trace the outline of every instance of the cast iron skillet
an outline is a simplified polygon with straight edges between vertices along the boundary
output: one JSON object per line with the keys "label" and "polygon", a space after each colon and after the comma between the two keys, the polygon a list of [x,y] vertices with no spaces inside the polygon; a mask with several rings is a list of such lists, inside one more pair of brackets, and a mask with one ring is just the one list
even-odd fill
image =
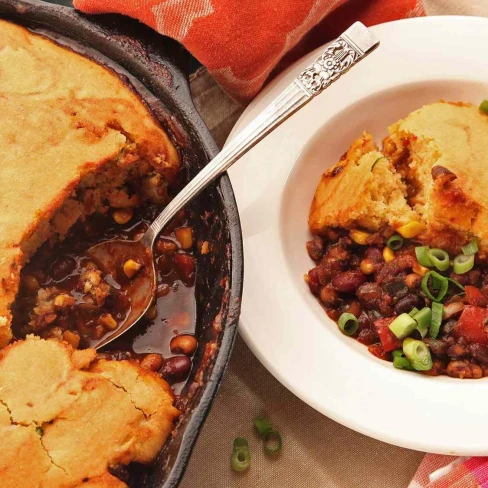
{"label": "cast iron skillet", "polygon": [[[108,66],[130,82],[170,134],[181,155],[189,178],[218,153],[216,145],[192,103],[187,77],[182,68],[188,58],[184,50],[175,42],[163,37],[141,24],[125,17],[113,15],[88,17],[68,8],[31,0],[0,0],[0,17],[26,26],[51,38]],[[198,434],[208,413],[221,381],[230,355],[236,334],[242,288],[243,270],[242,240],[236,204],[229,179],[225,174],[216,185],[206,190],[190,207],[192,224],[196,229],[196,236],[217,244],[213,254],[199,257],[197,277],[197,302],[198,316],[196,333],[199,339],[199,349],[195,357],[193,369],[186,386],[187,408],[169,441],[152,467],[131,469],[129,486],[140,488],[168,488],[177,486],[182,477]]]}

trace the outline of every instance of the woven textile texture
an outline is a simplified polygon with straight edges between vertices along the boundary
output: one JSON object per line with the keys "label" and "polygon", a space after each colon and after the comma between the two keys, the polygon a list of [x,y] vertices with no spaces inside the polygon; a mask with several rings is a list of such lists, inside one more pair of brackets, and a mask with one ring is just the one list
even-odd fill
{"label": "woven textile texture", "polygon": [[[87,13],[121,13],[138,19],[160,32],[181,42],[209,71],[212,75],[231,96],[240,100],[249,100],[253,98],[268,78],[273,69],[286,54],[294,49],[311,29],[319,25],[320,35],[311,35],[306,45],[307,51],[338,35],[337,28],[352,19],[361,20],[370,25],[394,19],[423,15],[424,11],[420,0],[302,0],[296,1],[264,0],[74,0],[75,7]],[[286,62],[290,62],[303,52],[303,47],[287,57]]]}

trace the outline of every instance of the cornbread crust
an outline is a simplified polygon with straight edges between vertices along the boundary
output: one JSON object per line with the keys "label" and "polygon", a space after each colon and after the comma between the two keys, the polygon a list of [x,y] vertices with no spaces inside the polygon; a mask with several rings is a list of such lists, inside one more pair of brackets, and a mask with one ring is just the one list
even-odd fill
{"label": "cornbread crust", "polygon": [[319,234],[329,227],[340,227],[352,229],[358,227],[376,231],[386,224],[401,225],[417,217],[407,204],[405,197],[406,188],[400,177],[392,167],[373,141],[371,134],[365,132],[362,137],[355,140],[347,152],[336,165],[323,174],[316,190],[309,215],[309,226],[312,233]]}
{"label": "cornbread crust", "polygon": [[179,412],[173,405],[173,395],[168,384],[156,374],[142,369],[131,361],[95,361],[94,350],[75,351],[65,343],[29,336],[26,340],[13,343],[4,349],[0,361],[0,475],[3,488],[29,488],[33,486],[67,488],[82,486],[99,487],[127,487],[124,483],[109,473],[107,468],[132,462],[149,463],[155,459],[172,429]]}
{"label": "cornbread crust", "polygon": [[96,63],[20,26],[0,20],[0,146],[2,150],[0,179],[0,348],[11,340],[11,307],[19,287],[19,274],[22,266],[42,243],[53,236],[60,238],[80,218],[106,206],[105,197],[109,195],[112,206],[131,206],[115,191],[124,181],[151,171],[160,176],[159,186],[173,180],[180,166],[179,155],[169,139],[142,102],[116,74]]}
{"label": "cornbread crust", "polygon": [[[419,221],[425,224],[425,231],[416,236],[416,240],[445,249],[454,254],[473,237],[477,237],[481,257],[488,255],[488,198],[485,192],[488,182],[488,117],[471,104],[439,102],[425,106],[390,126],[389,135],[383,142],[383,149],[380,153],[368,132],[353,142],[345,157],[323,175],[316,191],[309,215],[309,226],[312,233],[319,234],[325,231],[327,227],[360,228],[375,232],[388,226],[394,229],[410,221]],[[455,179],[445,175],[434,179],[432,172],[433,166],[439,166],[455,174]],[[370,170],[373,160],[377,160],[373,170]]]}
{"label": "cornbread crust", "polygon": [[[418,189],[417,194],[411,198],[411,204],[427,227],[426,232],[419,236],[421,240],[457,253],[461,246],[476,235],[482,255],[488,253],[488,197],[486,193],[488,182],[488,117],[471,104],[438,102],[425,106],[392,125],[389,129],[391,139],[397,147],[403,148],[407,155],[409,177]],[[440,178],[434,181],[431,171],[436,164],[454,173],[457,179],[450,181]],[[391,156],[392,163],[398,167],[399,159]]]}

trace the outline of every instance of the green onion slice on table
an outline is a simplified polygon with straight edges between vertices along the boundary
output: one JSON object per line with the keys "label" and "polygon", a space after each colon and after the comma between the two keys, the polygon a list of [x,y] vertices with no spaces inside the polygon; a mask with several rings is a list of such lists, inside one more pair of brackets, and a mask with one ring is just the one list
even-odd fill
{"label": "green onion slice on table", "polygon": [[473,238],[470,243],[466,245],[461,248],[464,255],[472,255],[477,253],[478,251],[477,239]]}
{"label": "green onion slice on table", "polygon": [[263,438],[264,442],[264,449],[267,454],[278,454],[282,449],[282,442],[281,435],[277,430],[271,429],[265,433]]}
{"label": "green onion slice on table", "polygon": [[423,339],[426,336],[429,329],[429,326],[431,323],[432,312],[430,308],[424,307],[423,309],[413,316],[413,317],[417,324],[416,328],[420,334]]}
{"label": "green onion slice on table", "polygon": [[341,331],[346,335],[351,336],[357,331],[358,327],[358,320],[353,314],[349,313],[342,313],[338,321],[338,325]]}
{"label": "green onion slice on table", "polygon": [[[434,271],[430,271],[425,274],[421,284],[421,288],[427,297],[432,300],[438,302],[442,300],[446,294],[449,284],[449,280],[445,277]],[[435,295],[431,292],[435,292],[438,294]]]}
{"label": "green onion slice on table", "polygon": [[402,339],[409,336],[417,326],[417,322],[407,313],[403,313],[397,317],[390,323],[389,328],[398,339]]}
{"label": "green onion slice on table", "polygon": [[251,459],[248,442],[245,438],[239,437],[234,439],[233,448],[233,452],[231,458],[231,465],[234,470],[238,472],[242,472],[248,469],[250,465]]}
{"label": "green onion slice on table", "polygon": [[429,331],[429,336],[433,338],[437,338],[442,322],[442,318],[443,314],[444,306],[443,304],[436,302],[432,302],[432,316],[431,323]]}
{"label": "green onion slice on table", "polygon": [[473,268],[475,260],[474,254],[470,255],[461,254],[456,256],[454,260],[453,269],[456,274],[463,274],[469,271]]}
{"label": "green onion slice on table", "polygon": [[427,253],[428,257],[435,267],[441,271],[444,271],[448,269],[450,265],[450,259],[448,254],[445,250],[438,248],[428,249]]}
{"label": "green onion slice on table", "polygon": [[265,417],[259,417],[255,419],[254,419],[253,423],[257,430],[260,435],[263,436],[267,433],[265,432],[271,431],[272,429],[270,421]]}
{"label": "green onion slice on table", "polygon": [[429,256],[428,257],[428,252],[431,248],[428,246],[416,246],[415,249],[416,257],[419,264],[425,267],[433,267],[434,265]]}
{"label": "green onion slice on table", "polygon": [[403,238],[400,234],[395,234],[388,239],[387,244],[388,247],[393,250],[399,250],[403,245]]}
{"label": "green onion slice on table", "polygon": [[406,338],[403,343],[403,350],[412,367],[418,371],[427,371],[432,369],[433,364],[429,348],[424,342],[410,338]]}

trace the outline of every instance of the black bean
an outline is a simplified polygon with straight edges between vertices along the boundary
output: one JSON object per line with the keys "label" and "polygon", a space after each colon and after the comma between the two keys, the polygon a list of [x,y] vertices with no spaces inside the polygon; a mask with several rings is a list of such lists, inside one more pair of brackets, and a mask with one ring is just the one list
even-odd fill
{"label": "black bean", "polygon": [[424,341],[429,347],[431,351],[435,356],[440,357],[444,357],[447,355],[447,351],[449,346],[447,342],[439,339],[425,338]]}
{"label": "black bean", "polygon": [[71,274],[76,267],[76,263],[75,259],[70,256],[61,256],[54,262],[51,268],[51,275],[56,281],[60,281],[64,279]]}
{"label": "black bean", "polygon": [[476,361],[483,365],[488,365],[488,346],[477,343],[473,343],[473,344],[468,345],[468,350],[469,352]]}
{"label": "black bean", "polygon": [[456,179],[458,177],[453,172],[444,167],[440,165],[434,165],[431,170],[431,174],[433,179],[436,180],[441,176],[445,178],[445,181],[452,181]]}
{"label": "black bean", "polygon": [[318,236],[313,236],[315,237],[311,240],[307,242],[306,247],[310,258],[316,261],[320,259],[321,259],[322,256],[324,251],[324,245],[322,239]]}
{"label": "black bean", "polygon": [[402,298],[398,300],[398,301],[394,307],[394,310],[397,315],[404,313],[410,313],[411,310],[415,308],[419,309],[419,310],[425,307],[425,301],[420,295],[409,294]]}
{"label": "black bean", "polygon": [[458,343],[449,347],[447,351],[448,356],[452,358],[461,358],[466,356],[469,354],[468,351],[467,346]]}
{"label": "black bean", "polygon": [[383,294],[381,287],[377,283],[367,282],[362,284],[358,287],[356,291],[356,295],[363,305],[367,308],[371,309],[376,307]]}

